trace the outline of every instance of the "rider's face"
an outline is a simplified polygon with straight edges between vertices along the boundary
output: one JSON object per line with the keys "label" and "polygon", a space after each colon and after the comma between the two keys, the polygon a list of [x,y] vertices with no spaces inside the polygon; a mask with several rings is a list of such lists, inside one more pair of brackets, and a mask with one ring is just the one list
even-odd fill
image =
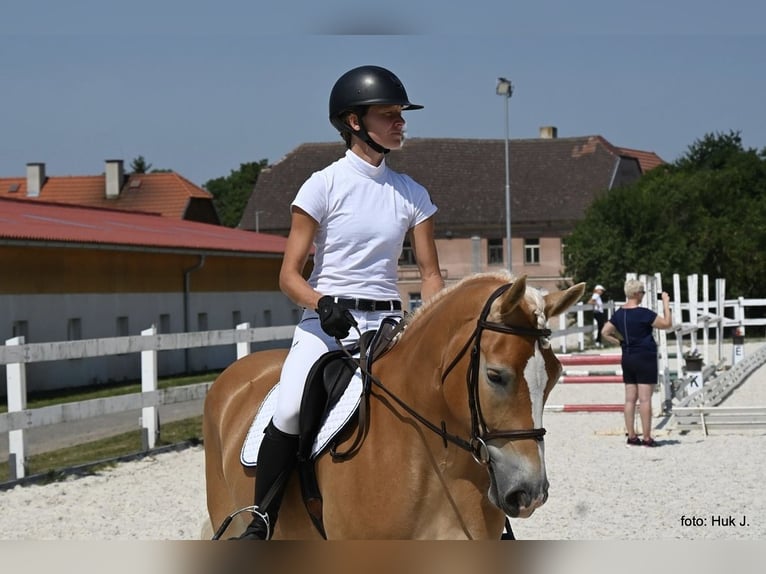
{"label": "rider's face", "polygon": [[405,122],[402,116],[402,106],[398,105],[371,105],[363,119],[364,125],[372,139],[380,145],[389,149],[397,149],[402,146],[404,139],[404,130]]}

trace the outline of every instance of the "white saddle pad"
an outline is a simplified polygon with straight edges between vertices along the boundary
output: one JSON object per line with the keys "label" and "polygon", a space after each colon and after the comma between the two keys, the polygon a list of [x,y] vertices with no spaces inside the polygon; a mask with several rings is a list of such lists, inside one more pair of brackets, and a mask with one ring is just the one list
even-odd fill
{"label": "white saddle pad", "polygon": [[[350,419],[357,409],[361,401],[362,389],[361,372],[357,370],[343,394],[336,404],[329,412],[322,424],[313,445],[311,455],[315,457],[326,448],[329,442]],[[253,467],[257,465],[257,455],[264,435],[264,431],[272,417],[275,410],[279,387],[279,383],[269,391],[262,403],[249,430],[242,448],[240,458],[243,465]]]}

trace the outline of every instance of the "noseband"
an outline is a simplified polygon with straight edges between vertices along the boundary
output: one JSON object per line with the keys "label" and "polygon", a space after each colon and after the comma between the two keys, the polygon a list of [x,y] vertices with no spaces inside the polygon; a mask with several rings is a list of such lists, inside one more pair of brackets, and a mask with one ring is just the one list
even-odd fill
{"label": "noseband", "polygon": [[[493,302],[513,284],[508,283],[495,290],[486,302],[471,336],[445,370],[441,380],[443,384],[447,376],[471,347],[470,362],[466,374],[471,422],[471,438],[467,440],[447,432],[444,421],[438,426],[424,418],[391,392],[366,369],[362,369],[365,379],[365,394],[369,394],[369,385],[374,384],[388,395],[402,408],[425,426],[442,437],[446,449],[448,441],[471,453],[474,459],[481,464],[488,465],[490,460],[487,442],[499,438],[514,440],[533,439],[541,442],[546,431],[543,427],[521,430],[498,430],[490,431],[482,414],[478,387],[481,340],[482,333],[486,330],[502,333],[537,338],[539,343],[539,339],[550,337],[552,330],[518,326],[513,326],[487,321],[488,316]],[[340,459],[349,457],[352,449],[343,453],[334,452],[333,457]]]}

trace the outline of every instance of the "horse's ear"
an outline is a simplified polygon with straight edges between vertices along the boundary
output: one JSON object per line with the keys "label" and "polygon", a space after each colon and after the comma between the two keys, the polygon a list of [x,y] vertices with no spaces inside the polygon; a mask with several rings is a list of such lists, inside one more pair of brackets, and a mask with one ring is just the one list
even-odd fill
{"label": "horse's ear", "polygon": [[509,317],[510,315],[523,299],[525,295],[527,275],[522,275],[514,280],[511,286],[503,295],[500,304],[500,316],[503,318]]}
{"label": "horse's ear", "polygon": [[586,283],[581,282],[563,291],[559,291],[545,295],[545,316],[549,319],[559,315],[566,311],[580,300],[585,291]]}

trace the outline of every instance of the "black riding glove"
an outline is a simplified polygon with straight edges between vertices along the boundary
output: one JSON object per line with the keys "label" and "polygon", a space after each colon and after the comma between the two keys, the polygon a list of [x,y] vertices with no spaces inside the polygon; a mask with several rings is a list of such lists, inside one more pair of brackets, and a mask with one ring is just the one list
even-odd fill
{"label": "black riding glove", "polygon": [[316,311],[318,313],[322,330],[329,335],[338,339],[342,339],[348,336],[351,327],[356,327],[357,323],[350,311],[342,307],[334,301],[331,296],[324,296],[319,299]]}

